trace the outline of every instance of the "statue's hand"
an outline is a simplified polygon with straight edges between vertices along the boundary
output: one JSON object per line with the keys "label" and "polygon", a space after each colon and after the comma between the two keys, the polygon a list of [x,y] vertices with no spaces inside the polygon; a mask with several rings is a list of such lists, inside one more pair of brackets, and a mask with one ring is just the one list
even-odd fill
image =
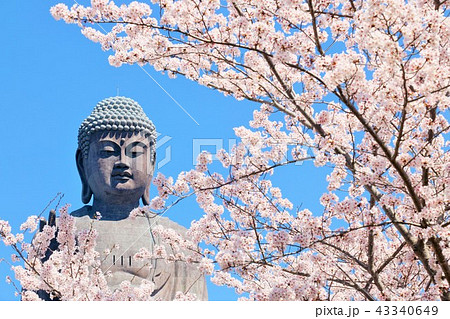
{"label": "statue's hand", "polygon": [[[47,225],[52,227],[54,226],[56,227],[56,213],[54,209],[50,210],[48,220],[44,220],[46,219],[44,218],[41,219],[39,225],[39,232],[42,232],[45,226]],[[50,242],[50,243],[46,251],[45,255],[41,260],[42,264],[43,263],[48,260],[53,252],[57,250],[59,245],[56,239],[57,235],[57,229],[56,229],[55,236]],[[50,301],[52,300],[54,301],[61,300],[57,297],[51,298],[50,293],[44,290],[38,290],[36,292],[41,299],[45,301]]]}
{"label": "statue's hand", "polygon": [[[43,218],[40,220],[39,227],[39,232],[43,231],[44,227],[47,225],[52,227],[55,226],[56,228],[56,214],[55,210],[51,209],[49,213],[48,221]],[[42,263],[43,263],[48,260],[51,255],[53,251],[57,250],[59,245],[56,239],[57,235],[57,231],[56,229],[55,236],[55,237],[51,240],[48,248],[46,252],[44,257],[41,259]]]}
{"label": "statue's hand", "polygon": [[39,231],[41,232],[43,229],[45,225],[54,226],[56,226],[56,214],[55,210],[51,209],[49,213],[48,221],[43,218],[41,218],[39,226]]}

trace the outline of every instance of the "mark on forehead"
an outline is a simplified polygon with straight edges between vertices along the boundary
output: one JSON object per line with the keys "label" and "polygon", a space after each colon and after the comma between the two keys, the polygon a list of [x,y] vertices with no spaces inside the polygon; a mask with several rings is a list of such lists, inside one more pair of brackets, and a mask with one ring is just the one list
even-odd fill
{"label": "mark on forehead", "polygon": [[125,140],[123,137],[120,141],[120,146],[123,146],[124,142],[125,144]]}

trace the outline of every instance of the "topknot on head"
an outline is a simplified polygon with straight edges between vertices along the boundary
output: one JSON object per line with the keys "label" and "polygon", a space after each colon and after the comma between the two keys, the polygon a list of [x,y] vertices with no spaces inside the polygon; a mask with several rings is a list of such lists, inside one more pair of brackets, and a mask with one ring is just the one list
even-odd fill
{"label": "topknot on head", "polygon": [[90,137],[93,133],[101,131],[117,131],[141,133],[153,140],[156,140],[156,130],[154,125],[144,112],[141,106],[135,101],[129,98],[116,96],[104,99],[97,104],[92,112],[82,123],[78,131],[78,148],[82,150],[84,158],[88,155]]}

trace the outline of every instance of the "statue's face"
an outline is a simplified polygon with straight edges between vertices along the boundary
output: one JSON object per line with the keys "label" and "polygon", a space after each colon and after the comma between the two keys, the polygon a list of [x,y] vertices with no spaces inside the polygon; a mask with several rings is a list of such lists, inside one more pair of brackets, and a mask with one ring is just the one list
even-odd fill
{"label": "statue's face", "polygon": [[91,136],[88,157],[84,159],[86,176],[89,186],[95,198],[111,203],[129,203],[137,201],[143,195],[151,181],[153,172],[154,165],[151,161],[150,153],[151,149],[149,139],[139,133],[121,132],[110,131],[112,132],[97,132]]}

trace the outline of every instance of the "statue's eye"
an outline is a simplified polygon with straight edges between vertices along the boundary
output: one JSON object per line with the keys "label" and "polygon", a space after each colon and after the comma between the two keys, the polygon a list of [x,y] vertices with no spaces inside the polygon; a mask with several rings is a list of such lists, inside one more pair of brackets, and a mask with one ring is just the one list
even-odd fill
{"label": "statue's eye", "polygon": [[133,143],[126,148],[126,155],[130,157],[131,158],[136,158],[142,156],[146,151],[146,147],[143,143],[137,142],[139,143]]}
{"label": "statue's eye", "polygon": [[131,151],[130,151],[129,155],[133,158],[135,158],[142,155],[145,152],[137,150],[133,150]]}
{"label": "statue's eye", "polygon": [[115,153],[115,151],[113,147],[104,147],[104,148],[100,150],[100,154],[102,157],[106,157],[113,156]]}

